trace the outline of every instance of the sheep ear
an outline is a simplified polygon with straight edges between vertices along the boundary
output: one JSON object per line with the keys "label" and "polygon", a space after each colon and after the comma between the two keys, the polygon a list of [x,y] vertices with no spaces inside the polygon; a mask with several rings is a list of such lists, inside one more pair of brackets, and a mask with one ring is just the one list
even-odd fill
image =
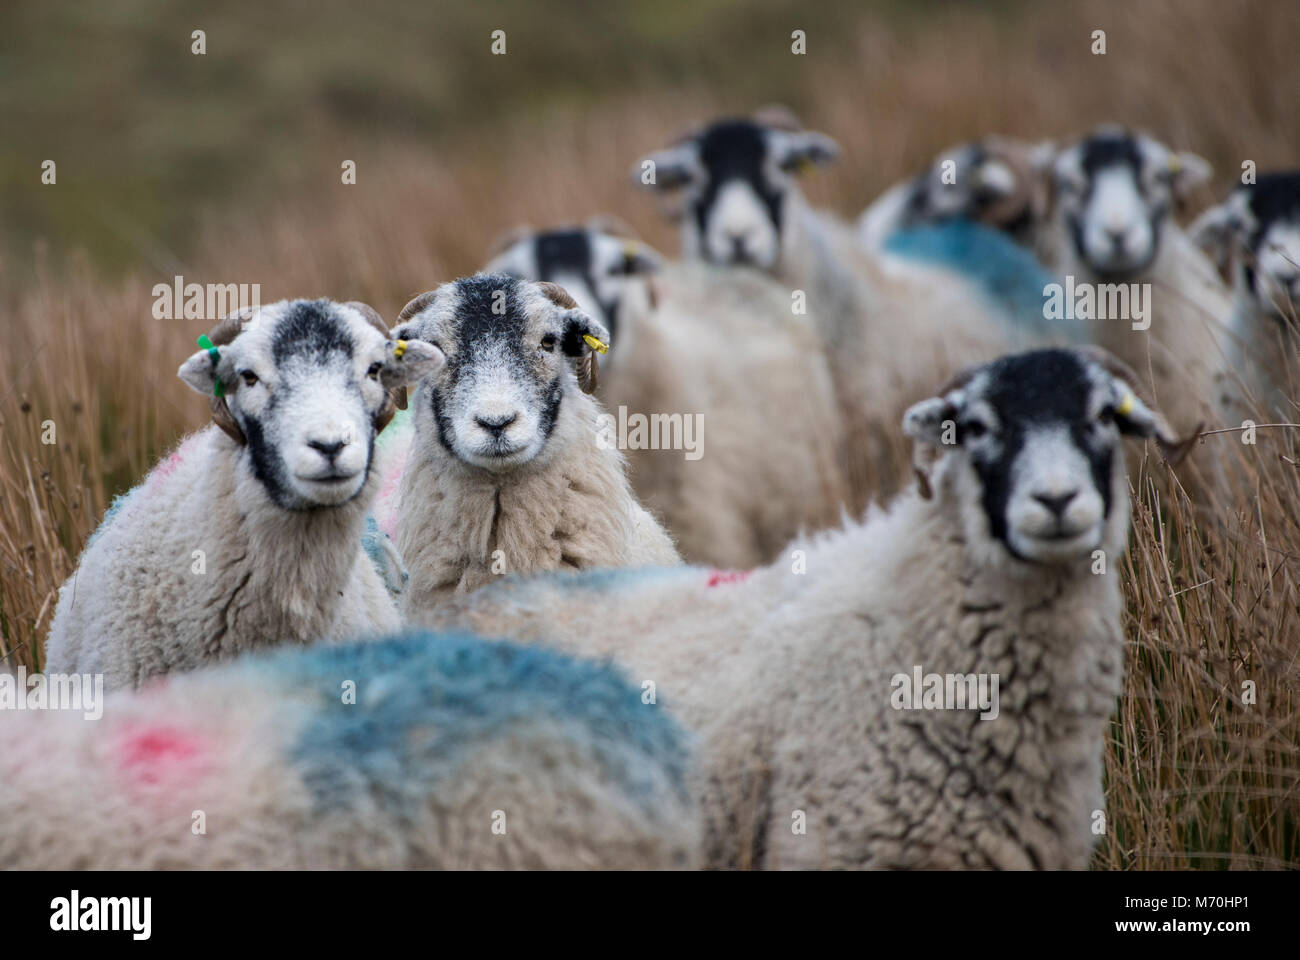
{"label": "sheep ear", "polygon": [[564,332],[562,339],[562,349],[567,356],[575,358],[575,373],[582,392],[590,394],[596,389],[599,375],[597,353],[605,353],[609,349],[610,334],[604,326],[579,310],[570,308],[563,316]]}
{"label": "sheep ear", "polygon": [[1168,164],[1172,179],[1172,188],[1175,195],[1181,199],[1186,197],[1194,190],[1209,181],[1212,174],[1212,167],[1209,162],[1195,153],[1185,151],[1169,154]]}
{"label": "sheep ear", "polygon": [[210,396],[214,394],[217,382],[216,371],[208,349],[202,349],[190,356],[178,369],[178,377],[199,394]]}
{"label": "sheep ear", "polygon": [[[443,351],[433,344],[417,339],[398,338],[388,343],[389,356],[380,374],[381,383],[391,390],[402,389],[438,372],[444,364],[446,359]],[[396,404],[404,410],[404,398]]]}
{"label": "sheep ear", "polygon": [[1092,345],[1076,348],[1079,353],[1099,366],[1109,375],[1114,395],[1115,423],[1122,434],[1155,439],[1167,463],[1174,466],[1185,457],[1197,439],[1203,424],[1198,424],[1186,438],[1178,438],[1161,414],[1143,401],[1136,388],[1138,377],[1125,363],[1104,349]]}
{"label": "sheep ear", "polygon": [[616,271],[618,274],[631,276],[638,275],[645,275],[658,272],[662,267],[664,262],[661,256],[649,246],[634,240],[622,240],[622,259]]}
{"label": "sheep ear", "polygon": [[1115,418],[1116,424],[1122,434],[1155,439],[1166,462],[1171,466],[1177,465],[1190,452],[1204,424],[1199,422],[1186,438],[1179,438],[1159,412],[1147,406],[1128,382],[1116,377],[1113,381],[1116,395]]}
{"label": "sheep ear", "polygon": [[678,189],[685,186],[695,178],[697,165],[696,147],[693,141],[687,141],[680,144],[654,152],[642,158],[632,170],[633,179],[640,185],[649,189],[665,191]]}
{"label": "sheep ear", "polygon": [[1202,213],[1189,228],[1189,234],[1194,242],[1204,250],[1216,264],[1221,273],[1225,271],[1231,259],[1235,239],[1242,227],[1242,223],[1230,203],[1226,202],[1210,208]]}
{"label": "sheep ear", "polygon": [[799,173],[811,166],[827,165],[838,159],[840,149],[836,141],[827,135],[811,131],[792,132],[781,130],[771,130],[768,135],[774,160],[779,168],[787,172]]}
{"label": "sheep ear", "polygon": [[953,400],[945,396],[936,396],[912,405],[906,412],[903,419],[903,431],[905,435],[919,442],[935,446],[943,446],[945,437],[945,423],[955,420],[957,409]]}

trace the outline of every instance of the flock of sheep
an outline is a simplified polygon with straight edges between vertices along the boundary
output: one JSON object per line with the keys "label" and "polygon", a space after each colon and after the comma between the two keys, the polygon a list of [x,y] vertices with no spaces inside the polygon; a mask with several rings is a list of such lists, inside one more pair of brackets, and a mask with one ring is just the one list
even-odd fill
{"label": "flock of sheep", "polygon": [[[293,300],[238,312],[218,324],[178,374],[210,402],[214,424],[191,436],[111,508],[61,593],[45,651],[48,673],[103,674],[113,693],[99,722],[57,712],[6,715],[0,763],[0,867],[654,867],[1085,868],[1102,799],[1102,740],[1123,679],[1119,560],[1129,536],[1129,483],[1121,437],[1152,438],[1174,464],[1203,423],[1233,424],[1289,395],[1285,325],[1300,294],[1300,174],[1261,174],[1183,231],[1172,212],[1210,174],[1204,161],[1130,131],[1104,127],[1062,147],[993,137],[954,149],[871,205],[855,228],[804,201],[795,175],[837,157],[836,142],[774,108],[712,124],[645,158],[636,179],[676,201],[684,258],[668,263],[612,220],[510,235],[481,272],[416,297],[390,325],[363,303]],[[1001,680],[996,719],[967,709],[899,710],[891,679],[916,669]],[[701,455],[610,441],[616,412],[648,415],[679,438],[684,418],[703,415]],[[883,509],[899,427],[914,446],[915,485]],[[1094,289],[1093,307],[1052,315],[1044,306],[1049,285]],[[1096,308],[1131,289],[1125,317]]]}

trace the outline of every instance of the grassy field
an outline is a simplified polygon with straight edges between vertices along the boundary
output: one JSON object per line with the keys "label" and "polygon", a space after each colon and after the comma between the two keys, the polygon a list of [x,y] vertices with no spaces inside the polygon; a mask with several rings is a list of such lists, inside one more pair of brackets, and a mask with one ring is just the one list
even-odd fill
{"label": "grassy field", "polygon": [[[710,116],[780,100],[842,143],[842,163],[805,181],[810,198],[849,216],[946,145],[988,132],[1063,138],[1099,121],[1126,121],[1209,158],[1221,174],[1203,204],[1228,187],[1246,159],[1265,169],[1300,162],[1293,93],[1300,88],[1300,5],[1192,0],[1113,3],[956,5],[679,2],[644,7],[575,2],[564,17],[537,3],[401,4],[371,17],[351,5],[284,4],[271,9],[208,3],[192,17],[183,5],[139,1],[89,6],[9,4],[0,13],[0,111],[18,132],[0,156],[0,187],[6,202],[0,253],[0,658],[37,668],[57,591],[112,497],[133,485],[168,446],[206,420],[206,405],[174,377],[204,323],[152,319],[152,286],[181,273],[188,282],[260,283],[263,303],[286,295],[364,299],[390,318],[411,295],[478,267],[492,238],[521,221],[541,225],[615,212],[666,253],[676,246],[653,201],[628,184],[636,157]],[[1135,526],[1124,569],[1130,643],[1126,683],[1107,750],[1108,829],[1094,861],[1101,868],[1256,868],[1300,865],[1300,445],[1295,431],[1271,429],[1249,448],[1227,433],[1204,441],[1242,466],[1223,502],[1189,501],[1175,476],[1154,460],[1134,467]],[[190,31],[206,29],[208,54],[190,55]],[[507,30],[507,56],[490,55],[490,32]],[[807,30],[808,55],[790,54],[791,30]],[[57,184],[40,185],[42,160],[57,160]],[[1107,31],[1107,55],[1089,52],[1094,29]],[[340,183],[340,163],[357,162],[357,184]],[[1243,681],[1256,684],[1255,704],[1242,704]]]}

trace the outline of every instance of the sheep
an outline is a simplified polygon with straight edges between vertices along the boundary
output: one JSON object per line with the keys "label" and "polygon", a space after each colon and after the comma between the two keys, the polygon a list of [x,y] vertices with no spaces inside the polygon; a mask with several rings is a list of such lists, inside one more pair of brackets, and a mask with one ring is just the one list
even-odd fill
{"label": "sheep", "polygon": [[[905,414],[903,430],[919,444],[919,484],[864,522],[798,544],[799,555],[745,574],[692,567],[645,571],[600,571],[574,579],[510,580],[444,607],[431,622],[524,642],[549,641],[578,656],[610,656],[699,738],[697,793],[705,810],[705,864],[716,867],[1084,868],[1089,860],[1096,812],[1104,809],[1101,780],[1104,735],[1121,683],[1123,635],[1117,565],[1126,543],[1130,507],[1120,435],[1154,436],[1174,463],[1187,448],[1134,392],[1135,374],[1095,347],[1017,353],[965,373]],[[968,710],[905,710],[907,681],[920,671],[1000,684],[983,720]]]}
{"label": "sheep", "polygon": [[938,156],[926,171],[887,190],[858,219],[858,236],[863,248],[876,257],[883,270],[899,273],[914,271],[918,282],[939,269],[953,282],[965,282],[971,298],[1008,320],[1008,342],[1015,347],[1079,345],[1090,339],[1087,324],[1078,317],[1045,318],[1045,290],[1059,279],[1043,267],[1030,248],[1051,204],[1045,168],[1055,154],[1052,142],[1031,143],[995,135],[951,148]]}
{"label": "sheep", "polygon": [[[1147,135],[1105,125],[1061,150],[1051,165],[1053,202],[1050,216],[1041,226],[1035,246],[1046,263],[1066,278],[1065,301],[1074,287],[1076,301],[1094,293],[1090,322],[1093,341],[1115,353],[1143,375],[1143,382],[1178,430],[1189,431],[1223,416],[1229,383],[1231,303],[1213,265],[1172,218],[1172,208],[1209,177],[1209,163],[1192,153],[1176,152]],[[1134,305],[1133,296],[1143,296],[1141,310]]]}
{"label": "sheep", "polygon": [[551,284],[526,282],[503,274],[482,274],[445,284],[414,299],[401,312],[393,336],[404,341],[433,343],[447,355],[446,364],[421,383],[413,413],[413,437],[400,482],[397,546],[410,575],[400,602],[408,617],[456,593],[476,589],[504,573],[682,562],[669,536],[631,492],[622,455],[603,429],[601,406],[590,395],[598,379],[595,352],[607,350],[610,335],[604,326],[582,312],[563,290]]}
{"label": "sheep", "polygon": [[749,118],[721,120],[643,159],[638,167],[639,182],[658,191],[685,191],[681,209],[683,256],[733,268],[762,270],[790,289],[790,298],[805,310],[819,333],[842,416],[837,458],[850,487],[852,513],[856,513],[893,481],[886,437],[888,428],[934,377],[950,373],[963,363],[994,358],[1011,346],[1007,322],[972,299],[966,284],[946,284],[931,272],[920,276],[886,270],[861,247],[852,228],[828,212],[810,208],[793,177],[808,166],[829,164],[839,154],[837,144],[825,134],[804,130],[787,110],[767,107]]}
{"label": "sheep", "polygon": [[[543,231],[517,230],[484,269],[561,284],[588,314],[605,324],[615,344],[601,373],[601,396],[620,423],[654,423],[663,416],[698,417],[704,433],[698,450],[649,449],[628,433],[629,476],[638,495],[665,523],[688,562],[747,568],[769,560],[797,534],[834,525],[849,495],[836,464],[834,440],[839,428],[833,390],[815,330],[805,316],[792,314],[785,291],[758,272],[725,270],[698,263],[665,263],[655,251],[629,236],[610,218],[597,218],[584,226]],[[770,453],[773,435],[781,438],[781,456]]]}
{"label": "sheep", "polygon": [[365,304],[287,300],[230,315],[213,330],[207,343],[180,366],[178,375],[188,386],[210,398],[213,424],[185,438],[134,490],[116,501],[88,542],[75,571],[62,588],[46,645],[46,665],[56,672],[103,673],[108,686],[137,685],[153,675],[192,668],[261,647],[338,639],[399,626],[398,612],[363,551],[364,520],[378,483],[371,461],[376,434],[385,426],[407,385],[442,364],[442,352],[427,343],[392,343],[381,318]]}
{"label": "sheep", "polygon": [[699,811],[687,789],[689,742],[672,718],[648,705],[612,668],[542,650],[416,631],[366,642],[274,651],[107,695],[102,718],[90,722],[78,711],[3,711],[0,717],[0,869],[120,869],[683,868],[695,864],[699,845]]}
{"label": "sheep", "polygon": [[858,221],[859,242],[868,250],[885,249],[896,233],[918,227],[929,226],[955,218],[973,221],[1005,233],[1022,246],[1032,246],[1050,207],[1050,192],[1045,170],[1056,154],[1052,141],[1034,143],[997,135],[990,135],[974,141],[957,145],[941,153],[926,171],[887,190],[863,212]]}
{"label": "sheep", "polygon": [[1296,306],[1300,301],[1300,171],[1259,174],[1255,183],[1239,186],[1224,202],[1205,211],[1189,229],[1193,240],[1210,254],[1220,270],[1229,272],[1232,294],[1232,369],[1240,372],[1243,381],[1269,411],[1289,418],[1293,412]]}

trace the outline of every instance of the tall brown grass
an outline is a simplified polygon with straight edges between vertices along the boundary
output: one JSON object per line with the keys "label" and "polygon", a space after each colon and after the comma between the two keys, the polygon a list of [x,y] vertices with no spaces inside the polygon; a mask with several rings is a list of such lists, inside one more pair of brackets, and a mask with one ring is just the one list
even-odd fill
{"label": "tall brown grass", "polygon": [[[136,273],[107,283],[73,253],[45,254],[31,276],[5,277],[0,349],[6,376],[0,387],[0,655],[8,665],[38,666],[57,591],[112,497],[133,485],[167,446],[204,422],[206,406],[173,376],[204,323],[152,320],[152,286],[182,272],[188,282],[261,282],[263,299],[320,295],[367,300],[391,318],[410,295],[477,267],[492,237],[516,223],[551,224],[611,211],[627,219],[663,250],[676,248],[669,229],[626,181],[635,157],[717,111],[751,109],[719,92],[687,86],[612,98],[579,114],[553,107],[454,138],[432,152],[407,142],[359,145],[337,130],[300,159],[303,182],[268,205],[205,214],[192,248],[176,253],[140,243]],[[1189,499],[1175,473],[1153,460],[1135,463],[1135,516],[1130,550],[1122,565],[1129,643],[1125,686],[1106,751],[1107,829],[1094,862],[1105,868],[1250,868],[1300,865],[1300,593],[1300,453],[1294,431],[1261,429],[1257,446],[1244,447],[1232,433],[1207,438],[1208,454],[1237,462],[1232,486],[1216,502]],[[798,61],[772,85],[815,126],[839,138],[846,156],[837,169],[807,183],[809,195],[849,216],[947,144],[988,132],[1061,137],[1107,119],[1130,122],[1215,161],[1226,187],[1247,158],[1266,168],[1300,162],[1300,138],[1287,101],[1299,87],[1300,6],[1190,0],[1128,4],[1041,5],[1011,23],[947,5],[903,28],[865,19],[855,59]],[[338,184],[338,157],[358,159],[358,185]],[[1108,31],[1107,56],[1088,53],[1090,30]],[[1256,684],[1255,703],[1242,703],[1245,680]]]}

